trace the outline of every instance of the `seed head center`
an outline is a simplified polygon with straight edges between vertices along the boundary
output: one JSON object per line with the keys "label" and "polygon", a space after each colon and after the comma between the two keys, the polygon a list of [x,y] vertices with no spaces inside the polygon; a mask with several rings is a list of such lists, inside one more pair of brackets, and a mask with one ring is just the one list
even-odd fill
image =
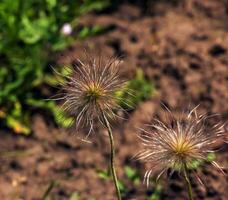
{"label": "seed head center", "polygon": [[92,84],[88,86],[87,90],[85,92],[85,99],[89,101],[95,101],[99,99],[103,94],[104,92],[102,88],[98,85],[94,83],[92,83]]}
{"label": "seed head center", "polygon": [[180,140],[176,142],[173,146],[173,151],[177,154],[181,155],[186,154],[189,150],[190,152],[190,147],[187,142],[183,140]]}

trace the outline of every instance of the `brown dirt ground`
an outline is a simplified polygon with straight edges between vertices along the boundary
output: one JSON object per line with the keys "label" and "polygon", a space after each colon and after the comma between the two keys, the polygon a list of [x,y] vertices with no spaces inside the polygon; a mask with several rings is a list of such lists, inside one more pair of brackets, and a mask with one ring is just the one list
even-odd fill
{"label": "brown dirt ground", "polygon": [[[79,24],[88,26],[95,25],[107,26],[107,31],[103,34],[77,43],[58,56],[58,64],[68,64],[74,62],[75,57],[80,58],[82,49],[86,46],[93,50],[100,50],[104,57],[122,54],[124,62],[122,67],[124,76],[132,78],[137,68],[143,68],[147,78],[155,84],[156,92],[152,98],[142,103],[127,116],[128,120],[120,120],[113,125],[117,151],[116,163],[120,179],[127,185],[129,191],[124,195],[124,199],[146,200],[154,189],[154,185],[147,189],[144,185],[135,186],[127,179],[122,166],[129,165],[138,169],[142,178],[146,167],[130,158],[138,151],[140,145],[136,136],[137,128],[151,120],[154,116],[163,117],[161,101],[173,110],[201,104],[200,110],[210,113],[221,113],[220,120],[226,121],[228,117],[228,21],[228,2],[211,0],[203,1],[190,0],[186,3],[181,1],[150,1],[146,4],[139,1],[133,4],[125,3],[114,10],[83,16]],[[91,143],[82,141],[74,134],[58,128],[43,115],[35,114],[32,121],[33,135],[29,137],[16,136],[1,131],[0,152],[12,151],[25,152],[15,156],[7,154],[1,158],[0,196],[1,200],[21,199],[26,200],[38,200],[53,180],[58,181],[58,185],[54,187],[52,194],[55,200],[67,200],[73,191],[78,191],[82,200],[92,197],[101,200],[115,200],[113,186],[110,180],[103,180],[98,177],[97,170],[107,170],[108,148],[109,150],[107,133],[101,129],[90,137]],[[210,200],[228,200],[227,190],[228,186],[227,178],[207,164],[198,172],[204,176],[205,188],[193,179],[195,199]],[[168,182],[165,176],[162,180],[163,193],[161,198],[167,200],[172,199],[179,200],[187,199],[183,179],[175,175]],[[228,170],[228,152],[227,146],[217,145],[223,147],[221,152],[217,154],[217,160],[227,173]]]}

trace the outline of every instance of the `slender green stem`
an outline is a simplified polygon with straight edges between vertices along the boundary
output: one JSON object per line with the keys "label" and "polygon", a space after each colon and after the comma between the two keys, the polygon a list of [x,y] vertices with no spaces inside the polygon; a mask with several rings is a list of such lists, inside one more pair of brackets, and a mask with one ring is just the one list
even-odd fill
{"label": "slender green stem", "polygon": [[104,124],[108,131],[110,143],[110,166],[113,179],[115,185],[116,193],[118,200],[122,200],[120,190],[118,184],[118,179],[116,173],[114,160],[115,154],[114,141],[112,132],[109,122],[103,113],[103,119],[105,124]]}
{"label": "slender green stem", "polygon": [[44,200],[46,200],[55,186],[58,184],[56,181],[52,181],[49,185],[47,189],[43,195],[41,199]]}
{"label": "slender green stem", "polygon": [[188,189],[188,194],[189,200],[193,200],[193,195],[191,183],[189,177],[189,175],[188,170],[186,165],[184,165],[184,176]]}

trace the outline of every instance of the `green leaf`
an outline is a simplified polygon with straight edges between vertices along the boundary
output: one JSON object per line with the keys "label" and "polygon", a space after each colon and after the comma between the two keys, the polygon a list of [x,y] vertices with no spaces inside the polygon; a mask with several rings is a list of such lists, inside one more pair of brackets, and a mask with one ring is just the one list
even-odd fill
{"label": "green leaf", "polygon": [[46,0],[47,4],[48,4],[49,8],[52,8],[56,6],[57,2],[57,0]]}
{"label": "green leaf", "polygon": [[28,20],[30,19],[26,16],[23,16],[22,19],[22,29],[19,30],[19,36],[21,40],[28,44],[32,44],[36,43],[40,40],[44,38],[48,33],[48,31],[50,27],[50,20],[44,15],[36,20]]}
{"label": "green leaf", "polygon": [[15,133],[20,134],[29,135],[31,132],[30,128],[24,124],[20,121],[11,116],[7,116],[6,118],[8,127],[12,128],[13,129]]}
{"label": "green leaf", "polygon": [[84,39],[88,37],[90,34],[90,29],[87,27],[85,27],[80,31],[79,36],[80,39]]}
{"label": "green leaf", "polygon": [[137,185],[140,183],[140,179],[139,174],[137,170],[129,166],[125,166],[124,169],[124,171],[127,177],[132,181],[133,181],[134,184]]}
{"label": "green leaf", "polygon": [[105,8],[109,5],[110,2],[106,0],[84,0],[84,5],[83,3],[79,10],[79,11],[80,14],[84,14],[93,10],[97,10],[97,11],[101,10]]}
{"label": "green leaf", "polygon": [[210,162],[214,161],[216,158],[216,154],[212,152],[210,153],[208,153],[207,157],[207,161]]}
{"label": "green leaf", "polygon": [[[205,161],[201,159],[202,160],[198,159],[193,160],[191,163],[188,163],[188,169],[196,169],[198,168],[205,163]],[[212,153],[208,153],[206,157],[207,162],[211,162],[215,160],[216,158],[216,157],[215,153],[211,152]]]}
{"label": "green leaf", "polygon": [[104,180],[106,180],[110,179],[110,177],[108,173],[109,172],[103,171],[97,171],[97,173],[98,177]]}
{"label": "green leaf", "polygon": [[42,35],[41,32],[37,30],[33,23],[30,21],[29,20],[25,15],[22,19],[22,23],[23,27],[20,31],[19,29],[19,36],[21,40],[28,44],[33,44],[37,42],[41,39]]}
{"label": "green leaf", "polygon": [[136,170],[128,166],[125,166],[124,169],[125,173],[129,179],[132,179],[130,180],[134,179],[135,175],[136,177],[137,171]]}
{"label": "green leaf", "polygon": [[[50,60],[50,55],[55,51],[65,48],[72,43],[74,37],[64,37],[60,30],[64,23],[75,24],[76,19],[79,15],[95,9],[99,10],[105,7],[110,1],[104,0],[63,1],[51,0],[46,0],[42,1],[36,0],[32,1],[20,0],[0,0],[0,55],[1,59],[0,74],[0,113],[1,123],[18,132],[28,133],[30,128],[28,121],[28,115],[30,112],[29,102],[35,106],[39,107],[53,114],[56,122],[62,126],[66,127],[71,124],[71,118],[65,117],[65,113],[60,113],[56,105],[41,101],[36,99],[45,98],[42,92],[43,84],[47,83],[45,76],[51,75],[48,64]],[[96,34],[102,30],[98,26],[90,27],[87,35],[91,35]],[[14,105],[18,102],[17,106]]]}
{"label": "green leaf", "polygon": [[116,93],[116,96],[120,98],[121,99],[120,104],[123,108],[128,109],[132,109],[138,105],[141,102],[151,97],[154,91],[154,87],[152,83],[146,79],[142,70],[140,69],[139,68],[136,72],[136,74],[135,78],[129,81],[126,86],[123,90]]}
{"label": "green leaf", "polygon": [[127,193],[127,189],[125,185],[122,181],[119,180],[118,182],[118,186],[121,192],[125,193],[126,191]]}
{"label": "green leaf", "polygon": [[194,160],[190,163],[188,163],[188,169],[196,169],[204,162],[201,160],[196,160],[198,159]]}

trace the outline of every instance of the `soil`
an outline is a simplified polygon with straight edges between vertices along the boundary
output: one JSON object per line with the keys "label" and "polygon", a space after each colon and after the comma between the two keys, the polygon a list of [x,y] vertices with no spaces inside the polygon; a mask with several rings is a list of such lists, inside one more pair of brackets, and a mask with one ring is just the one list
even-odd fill
{"label": "soil", "polygon": [[[137,169],[142,180],[146,166],[131,158],[141,148],[136,134],[139,127],[148,122],[155,116],[162,118],[164,110],[161,102],[171,109],[178,112],[191,106],[200,105],[200,110],[209,113],[221,113],[217,120],[227,121],[228,117],[228,21],[228,2],[211,0],[203,1],[192,0],[186,1],[163,1],[135,1],[131,3],[125,2],[113,9],[106,10],[101,13],[93,13],[82,17],[79,22],[81,26],[91,26],[98,25],[106,27],[104,33],[76,43],[56,57],[59,64],[69,64],[81,57],[85,46],[95,51],[100,51],[104,57],[114,56],[122,56],[124,62],[122,63],[123,75],[128,78],[133,78],[137,68],[143,69],[147,79],[151,80],[157,90],[151,98],[143,102],[126,116],[127,120],[118,120],[113,126],[116,145],[116,164],[119,177],[123,181],[127,188],[123,195],[125,200],[147,200],[156,187],[153,183],[148,189],[144,184],[134,185],[126,176],[122,167],[127,165]],[[21,199],[26,200],[39,200],[50,185],[55,183],[51,193],[53,199],[58,200],[69,199],[70,195],[76,191],[82,200],[92,197],[99,200],[115,200],[114,189],[111,180],[104,180],[98,176],[98,171],[107,170],[107,163],[109,148],[107,132],[101,128],[95,133],[90,136],[90,142],[84,141],[71,130],[70,132],[59,128],[43,114],[35,113],[32,120],[33,135],[26,137],[20,136],[2,130],[0,143],[1,159],[0,196],[1,200]],[[228,200],[228,195],[227,191],[228,185],[227,177],[207,163],[199,171],[205,184],[204,186],[200,185],[191,174],[195,199],[210,200]],[[180,200],[187,199],[185,185],[182,178],[175,174],[168,180],[164,176],[161,181],[162,189],[161,199],[167,200],[171,199]],[[218,142],[217,147],[221,147],[221,151],[216,154],[216,159],[220,165],[224,167],[224,171],[228,173],[228,146]],[[15,153],[3,153],[12,151]]]}

